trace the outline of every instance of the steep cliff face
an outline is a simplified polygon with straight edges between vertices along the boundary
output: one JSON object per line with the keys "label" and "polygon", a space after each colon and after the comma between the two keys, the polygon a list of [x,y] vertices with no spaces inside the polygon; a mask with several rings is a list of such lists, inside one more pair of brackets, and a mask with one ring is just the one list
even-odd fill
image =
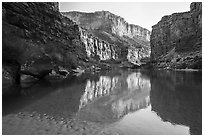
{"label": "steep cliff face", "polygon": [[127,57],[128,61],[135,64],[142,64],[142,62],[146,62],[142,60],[144,59],[144,60],[148,58],[149,58],[151,52],[148,48],[148,51],[146,48],[142,47],[139,48],[132,46],[128,48],[128,52]]}
{"label": "steep cliff face", "polygon": [[26,3],[27,2],[11,3],[7,2],[2,4],[2,45],[3,71],[14,80],[19,83],[20,73],[23,72],[27,74],[31,74],[37,77],[42,77],[54,70],[58,75],[61,69],[69,71],[70,69],[75,68],[79,65],[80,59],[86,57],[85,53],[85,49],[81,42],[80,35],[79,27],[73,22],[69,19],[61,15],[58,8],[58,3],[53,3],[33,2],[35,3],[30,2]]}
{"label": "steep cliff face", "polygon": [[127,36],[131,38],[135,37],[136,38],[142,38],[140,39],[149,41],[150,39],[150,31],[149,31],[146,29],[136,25],[130,24],[129,24],[121,17],[113,14],[108,11],[96,11],[98,12],[90,13],[74,12],[70,12],[62,13],[66,16],[72,19],[78,23],[79,23],[80,26],[85,28],[89,30],[101,29],[106,31],[107,32],[113,33],[122,37],[123,36]]}
{"label": "steep cliff face", "polygon": [[171,15],[162,17],[161,21],[160,21],[155,25],[152,27],[152,31],[150,43],[151,49],[151,58],[154,63],[155,61],[155,67],[168,68],[201,68],[202,64],[202,56],[201,52],[202,42],[202,3],[192,3],[190,7],[191,7],[190,11],[182,13],[175,13]]}
{"label": "steep cliff face", "polygon": [[86,51],[87,55],[89,58],[93,58],[99,60],[109,60],[113,59],[113,60],[117,59],[118,56],[117,55],[115,45],[111,44],[96,37],[82,29],[80,29],[81,35],[81,39],[85,46]]}
{"label": "steep cliff face", "polygon": [[[118,59],[124,59],[135,64],[140,64],[140,60],[145,56],[145,57],[149,57],[150,55],[150,48],[149,44],[150,36],[150,31],[144,28],[132,24],[128,24],[124,19],[111,13],[107,11],[100,11],[92,13],[72,12],[63,12],[62,14],[76,22],[81,27],[85,29],[99,39],[106,41],[111,48],[113,44],[115,49],[116,46],[117,51],[115,52],[117,55]],[[136,50],[143,49],[138,52],[131,51],[132,49]],[[97,49],[92,49],[92,51],[93,51]]]}

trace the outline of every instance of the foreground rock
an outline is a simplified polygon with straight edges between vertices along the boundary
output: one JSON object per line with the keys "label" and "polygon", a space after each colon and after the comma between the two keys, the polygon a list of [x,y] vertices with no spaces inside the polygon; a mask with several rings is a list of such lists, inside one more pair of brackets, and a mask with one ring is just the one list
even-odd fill
{"label": "foreground rock", "polygon": [[78,26],[68,18],[62,16],[59,12],[58,3],[30,3],[32,2],[26,3],[21,2],[17,3],[3,3],[2,8],[2,30],[3,70],[3,81],[7,81],[4,79],[10,79],[10,83],[14,83],[19,84],[22,74],[26,75],[30,75],[34,77],[41,78],[53,73],[61,75],[66,75],[65,72],[68,73],[73,69],[80,65],[82,58],[86,58],[85,49],[80,39],[80,32]]}
{"label": "foreground rock", "polygon": [[168,68],[179,69],[201,69],[202,67],[202,11],[202,3],[196,2],[190,4],[190,11],[181,13],[174,13],[174,14],[162,17],[161,21],[160,21],[155,25],[152,27],[152,31],[150,43],[151,49],[151,59],[153,67],[158,68],[165,68],[170,69]]}

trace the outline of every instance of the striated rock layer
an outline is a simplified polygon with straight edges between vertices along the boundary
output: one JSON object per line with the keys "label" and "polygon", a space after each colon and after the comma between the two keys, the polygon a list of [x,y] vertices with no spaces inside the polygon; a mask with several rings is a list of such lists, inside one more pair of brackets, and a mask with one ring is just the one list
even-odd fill
{"label": "striated rock layer", "polygon": [[[104,60],[113,59],[127,60],[132,63],[139,65],[141,64],[141,58],[145,58],[150,56],[150,48],[149,44],[150,36],[150,31],[137,25],[129,24],[122,18],[111,13],[107,11],[99,11],[92,13],[87,13],[79,12],[73,11],[75,12],[62,12],[63,15],[71,19],[77,23],[81,27],[89,33],[92,34],[99,39],[104,43],[107,43],[104,45],[108,45],[108,47],[104,46],[103,45],[104,49],[103,55],[100,55],[100,59]],[[87,48],[86,49],[88,57],[91,52],[94,55],[99,55],[99,53],[93,51],[98,51],[97,47],[102,47],[100,46],[105,44],[100,44],[101,42],[97,40],[99,42],[94,42],[95,47],[91,42],[96,40],[96,38],[90,40],[90,36],[87,40],[86,36],[82,35],[83,39],[84,42]],[[115,51],[109,49],[111,49],[118,49]],[[113,51],[113,53],[111,52],[109,51]]]}
{"label": "striated rock layer", "polygon": [[118,55],[117,57],[116,49],[117,50],[115,45],[113,44],[109,44],[109,43],[98,38],[89,33],[88,34],[85,30],[81,29],[80,28],[81,35],[81,39],[85,46],[86,51],[87,55],[87,57],[92,58],[94,58],[100,60],[106,60],[117,59]]}
{"label": "striated rock layer", "polygon": [[202,66],[202,49],[201,51],[202,43],[202,3],[200,2],[195,2],[190,4],[190,11],[181,13],[174,13],[174,14],[162,17],[161,21],[160,21],[155,25],[152,27],[152,31],[150,43],[151,49],[151,59],[154,66],[154,67],[165,68],[184,68],[182,69],[189,68],[200,69]]}
{"label": "striated rock layer", "polygon": [[120,36],[127,36],[131,38],[136,37],[134,38],[139,38],[143,40],[150,40],[150,31],[137,25],[129,24],[121,17],[113,14],[108,11],[99,11],[92,13],[87,13],[79,12],[73,11],[75,12],[67,12],[61,13],[68,17],[72,19],[77,22],[80,26],[89,30],[93,30],[98,29],[106,30],[106,32],[110,32]]}
{"label": "striated rock layer", "polygon": [[59,11],[58,7],[58,3],[54,3],[34,2],[21,2],[17,3],[7,2],[2,3],[2,42],[3,74],[7,74],[7,76],[14,80],[14,82],[19,83],[20,81],[21,73],[31,75],[40,78],[54,71],[59,74],[61,70],[67,70],[64,72],[68,73],[69,70],[77,67],[80,63],[82,58],[86,58],[86,52],[82,42],[81,41],[79,28],[74,22],[67,18],[62,16]]}

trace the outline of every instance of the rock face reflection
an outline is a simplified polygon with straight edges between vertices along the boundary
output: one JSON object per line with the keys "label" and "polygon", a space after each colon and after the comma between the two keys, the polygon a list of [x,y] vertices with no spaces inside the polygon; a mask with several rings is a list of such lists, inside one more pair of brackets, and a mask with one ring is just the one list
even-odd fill
{"label": "rock face reflection", "polygon": [[[111,76],[100,76],[98,80],[93,80],[89,79],[86,85],[85,92],[81,98],[80,103],[79,110],[79,114],[78,114],[80,118],[82,117],[86,119],[86,115],[89,115],[88,120],[96,120],[96,119],[101,122],[110,122],[117,119],[122,117],[130,112],[133,112],[140,109],[147,107],[150,103],[149,95],[151,87],[149,78],[144,76],[140,73],[138,72],[136,73],[122,74],[119,76],[109,77]],[[92,119],[90,119],[90,115],[93,115]]]}
{"label": "rock face reflection", "polygon": [[78,107],[80,103],[80,98],[83,93],[85,86],[85,84],[83,78],[78,79],[72,78],[68,79],[66,79],[62,81],[57,82],[57,81],[53,82],[43,81],[32,86],[27,88],[20,89],[21,94],[17,96],[12,96],[4,97],[2,103],[2,107],[3,111],[2,115],[5,116],[11,113],[22,112],[32,113],[34,111],[41,115],[46,114],[50,116],[52,116],[56,118],[68,118],[75,114],[78,110]]}
{"label": "rock face reflection", "polygon": [[[202,134],[202,75],[198,72],[191,72],[161,71],[141,71],[139,72],[122,71],[112,72],[113,71],[97,73],[93,75],[85,74],[78,77],[72,77],[65,79],[62,81],[42,81],[28,88],[19,89],[21,94],[17,96],[8,96],[2,100],[2,117],[4,121],[4,125],[7,125],[5,121],[11,114],[17,114],[21,112],[28,114],[32,114],[34,112],[41,116],[47,115],[56,119],[75,119],[81,121],[97,123],[109,130],[122,134],[198,134]],[[14,128],[18,129],[18,124],[14,124]],[[24,128],[26,125],[20,125]]]}
{"label": "rock face reflection", "polygon": [[157,72],[159,73],[154,73],[152,78],[151,79],[151,93],[150,97],[152,109],[154,111],[164,120],[162,121],[168,121],[174,124],[184,125],[190,127],[190,134],[202,134],[202,130],[201,132],[202,126],[202,89],[201,91],[202,83],[202,77],[201,73],[195,73],[195,74],[192,72],[188,73],[184,72],[176,73],[178,72]]}

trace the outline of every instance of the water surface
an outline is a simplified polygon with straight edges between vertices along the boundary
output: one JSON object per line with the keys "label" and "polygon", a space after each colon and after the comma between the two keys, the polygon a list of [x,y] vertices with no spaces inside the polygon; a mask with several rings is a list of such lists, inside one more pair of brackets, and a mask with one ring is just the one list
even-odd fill
{"label": "water surface", "polygon": [[[106,134],[191,134],[202,134],[202,79],[201,72],[169,71],[119,71],[117,72],[106,72],[94,74],[88,74],[77,77],[73,77],[60,81],[42,81],[30,87],[20,89],[14,88],[9,90],[19,90],[20,94],[13,96],[7,96],[3,97],[3,116],[2,120],[3,124],[3,134]],[[68,130],[70,125],[70,129],[75,128],[73,131]],[[72,121],[72,127],[68,121]],[[59,124],[61,120],[64,124]],[[82,122],[86,122],[86,124],[80,123]],[[41,126],[39,132],[39,124]],[[49,122],[54,120],[56,122]]]}

